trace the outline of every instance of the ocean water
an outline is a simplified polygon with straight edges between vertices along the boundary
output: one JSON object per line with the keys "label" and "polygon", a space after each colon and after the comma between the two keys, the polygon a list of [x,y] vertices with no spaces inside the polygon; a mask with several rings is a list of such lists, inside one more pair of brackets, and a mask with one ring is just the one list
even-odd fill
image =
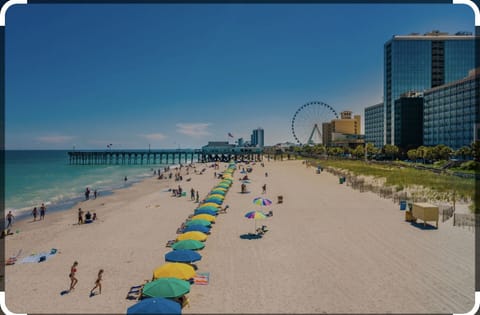
{"label": "ocean water", "polygon": [[[147,165],[70,165],[67,151],[54,150],[38,151],[24,151],[10,150],[5,152],[5,212],[11,211],[17,219],[23,218],[30,215],[33,207],[38,207],[44,202],[47,207],[47,212],[66,210],[85,198],[84,194],[86,187],[90,188],[92,198],[94,189],[101,195],[111,194],[113,190],[123,188],[148,177],[152,177],[154,170],[163,169],[166,165],[155,164]],[[124,181],[126,175],[128,180]]]}

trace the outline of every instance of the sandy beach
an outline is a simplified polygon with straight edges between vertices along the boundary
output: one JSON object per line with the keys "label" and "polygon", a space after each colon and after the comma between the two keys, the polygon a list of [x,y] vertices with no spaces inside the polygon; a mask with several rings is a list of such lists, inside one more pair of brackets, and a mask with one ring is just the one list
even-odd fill
{"label": "sandy beach", "polygon": [[[368,192],[363,193],[338,183],[338,178],[326,172],[317,175],[314,169],[305,167],[301,161],[264,161],[265,168],[257,162],[253,167],[247,194],[240,194],[239,170],[235,171],[233,185],[227,194],[224,204],[231,206],[226,214],[219,214],[203,249],[199,253],[204,257],[197,264],[199,272],[210,272],[209,285],[193,285],[189,294],[190,306],[183,309],[184,313],[464,313],[473,308],[474,300],[474,231],[452,226],[451,220],[439,224],[439,229],[423,229],[404,221],[405,215],[393,201]],[[6,303],[10,311],[17,313],[107,313],[124,314],[135,301],[125,299],[129,289],[151,278],[153,270],[164,263],[164,254],[171,250],[164,246],[168,240],[175,239],[177,229],[194,210],[197,204],[190,200],[190,188],[199,190],[201,199],[220,181],[213,173],[224,170],[228,164],[221,163],[219,171],[199,163],[196,170],[207,169],[203,174],[183,174],[184,181],[151,178],[110,195],[83,202],[66,211],[47,215],[44,221],[34,223],[32,218],[22,222],[14,222],[13,230],[20,231],[6,238],[6,259],[22,250],[16,264],[5,267]],[[273,210],[273,216],[257,222],[268,226],[268,231],[261,239],[244,239],[246,234],[254,231],[254,222],[243,215],[250,210]],[[77,207],[96,212],[99,219],[91,224],[77,225]],[[21,258],[56,248],[58,253],[40,263],[21,263]],[[61,291],[68,290],[70,282],[68,275],[73,261],[78,261],[78,284],[74,291],[61,295]],[[101,295],[89,296],[99,269],[104,269]],[[264,208],[252,204],[253,198],[260,196],[271,199],[275,204]],[[175,198],[165,189],[175,188],[180,184],[187,193],[187,197]],[[264,183],[268,186],[266,194],[261,194]],[[277,204],[277,196],[283,196],[284,202]]]}

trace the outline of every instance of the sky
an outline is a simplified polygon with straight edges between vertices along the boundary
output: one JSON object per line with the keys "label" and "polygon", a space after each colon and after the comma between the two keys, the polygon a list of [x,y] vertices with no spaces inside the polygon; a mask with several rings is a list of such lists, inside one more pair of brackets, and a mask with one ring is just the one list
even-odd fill
{"label": "sky", "polygon": [[[266,146],[287,141],[294,142],[291,127],[293,115],[304,104],[315,101],[326,103],[338,113],[346,109],[364,117],[364,108],[383,101],[383,46],[392,36],[439,30],[443,32],[474,31],[474,13],[465,5],[441,4],[226,4],[114,4],[92,5],[29,4],[13,6],[7,11],[5,33],[6,100],[5,109],[5,149],[104,149],[112,143],[111,149],[146,149],[199,148],[209,141],[234,141],[241,137],[248,141],[253,129],[264,128]],[[328,121],[333,118],[327,110],[304,118],[305,111],[298,114],[305,122],[297,128],[307,130],[311,121]]]}

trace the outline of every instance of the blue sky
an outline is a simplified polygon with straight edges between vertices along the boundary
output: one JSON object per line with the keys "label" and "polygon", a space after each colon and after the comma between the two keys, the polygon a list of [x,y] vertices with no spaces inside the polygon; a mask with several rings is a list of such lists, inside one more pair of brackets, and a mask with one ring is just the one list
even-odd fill
{"label": "blue sky", "polygon": [[235,140],[227,137],[228,132],[248,140],[252,130],[260,126],[265,130],[266,145],[293,140],[290,127],[292,116],[302,104],[312,101],[319,101],[329,104],[337,111],[350,110],[363,116],[363,108],[383,101],[383,46],[392,36],[438,30],[453,33],[460,31],[474,31],[474,15],[467,6],[450,4],[358,5],[235,4],[225,5],[202,4],[166,5],[85,5],[15,5],[7,11],[5,34],[6,76],[5,140],[7,149],[72,149],[103,149],[110,143],[113,149],[179,148],[199,148],[209,140]]}

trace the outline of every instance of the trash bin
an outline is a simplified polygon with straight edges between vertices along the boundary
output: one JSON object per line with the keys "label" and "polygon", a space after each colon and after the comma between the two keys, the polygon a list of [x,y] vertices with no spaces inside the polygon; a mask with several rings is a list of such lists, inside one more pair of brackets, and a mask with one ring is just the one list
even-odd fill
{"label": "trash bin", "polygon": [[343,182],[343,178],[341,177],[339,177],[339,184],[342,184]]}
{"label": "trash bin", "polygon": [[401,200],[399,204],[400,204],[400,210],[406,210],[407,204],[408,203],[404,200]]}

